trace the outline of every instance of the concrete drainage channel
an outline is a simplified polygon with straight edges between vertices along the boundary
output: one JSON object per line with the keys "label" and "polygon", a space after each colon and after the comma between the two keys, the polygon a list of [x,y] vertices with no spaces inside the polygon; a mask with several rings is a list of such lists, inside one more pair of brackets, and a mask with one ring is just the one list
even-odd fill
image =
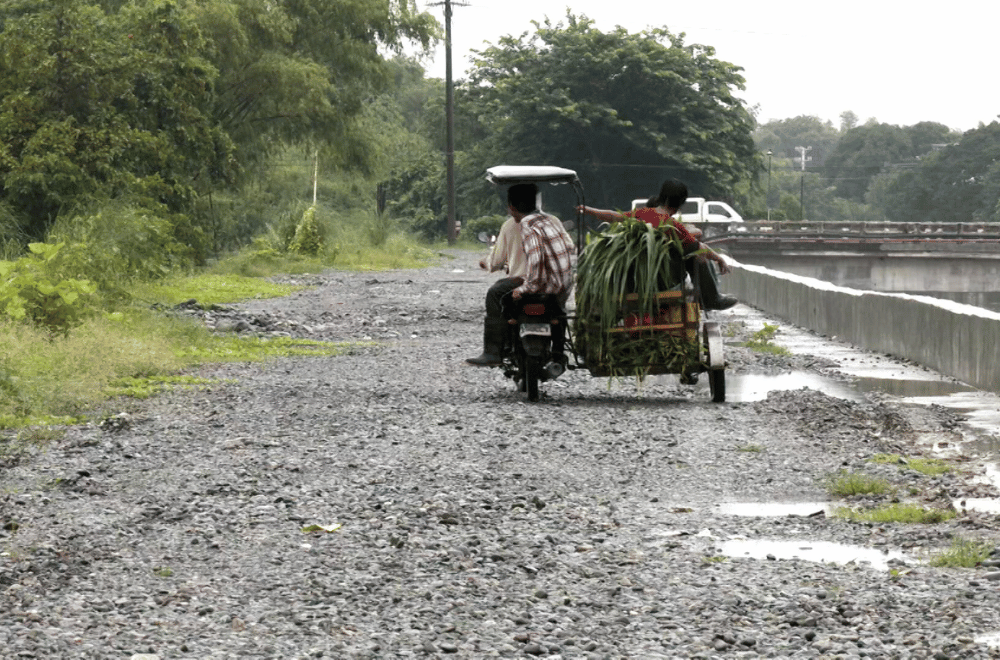
{"label": "concrete drainage channel", "polygon": [[[864,351],[792,326],[781,325],[772,342],[799,355],[809,355],[839,363],[838,371],[850,379],[825,376],[814,372],[796,371],[774,375],[741,374],[726,370],[727,402],[741,403],[765,400],[769,392],[810,388],[838,398],[860,401],[865,393],[879,392],[898,398],[902,403],[918,406],[939,405],[964,415],[967,421],[961,430],[962,442],[943,442],[938,438],[928,438],[930,453],[942,458],[962,458],[980,463],[986,473],[978,480],[1000,487],[1000,396],[974,388],[920,366]],[[885,551],[861,546],[805,539],[785,540],[741,538],[718,539],[706,530],[697,534],[717,552],[727,557],[769,561],[798,560],[840,565],[866,566],[875,571],[889,571],[895,566],[920,564],[925,558],[910,556],[900,550]],[[753,517],[803,517],[832,514],[837,505],[829,502],[728,502],[714,505],[711,510],[719,515]],[[751,333],[775,322],[754,309],[741,305],[719,318],[724,323],[743,323]],[[1000,498],[967,498],[953,503],[957,510],[973,510],[1000,515]],[[974,641],[1000,650],[1000,631],[983,633]],[[652,544],[667,543],[674,532],[665,532],[662,539],[651,539]],[[992,580],[1000,579],[999,568],[992,568],[985,578]],[[697,386],[707,391],[707,384]]]}

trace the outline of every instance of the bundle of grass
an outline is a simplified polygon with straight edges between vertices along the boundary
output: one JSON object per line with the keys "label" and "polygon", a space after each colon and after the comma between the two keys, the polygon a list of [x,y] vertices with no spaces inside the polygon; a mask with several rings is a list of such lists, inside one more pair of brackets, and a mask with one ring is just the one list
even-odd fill
{"label": "bundle of grass", "polygon": [[656,228],[638,220],[626,219],[600,234],[591,237],[578,262],[576,293],[577,316],[575,330],[577,352],[583,354],[591,372],[617,376],[634,375],[640,378],[649,373],[680,373],[698,362],[699,356],[697,329],[698,310],[692,303],[687,303],[679,289],[685,278],[683,249],[679,238],[671,226]]}

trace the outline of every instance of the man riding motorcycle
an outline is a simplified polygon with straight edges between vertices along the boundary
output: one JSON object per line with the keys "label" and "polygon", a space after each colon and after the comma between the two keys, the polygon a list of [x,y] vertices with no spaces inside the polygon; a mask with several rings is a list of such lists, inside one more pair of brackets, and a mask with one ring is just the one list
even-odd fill
{"label": "man riding motorcycle", "polygon": [[[514,237],[504,237],[507,248],[507,260],[511,267],[509,276],[498,281],[487,292],[484,326],[484,351],[480,356],[466,360],[474,366],[499,366],[502,362],[501,355],[507,324],[502,312],[502,297],[510,291],[515,301],[527,293],[556,294],[560,305],[564,308],[573,284],[571,257],[575,249],[571,239],[559,219],[536,209],[538,189],[535,183],[512,184],[507,193],[508,209],[519,239],[522,247],[518,253]],[[498,270],[500,257],[494,249],[488,264],[481,263],[484,268],[489,264],[490,270]],[[553,346],[561,353],[562,345],[561,338],[554,338]],[[519,258],[524,255],[524,272],[520,275]]]}

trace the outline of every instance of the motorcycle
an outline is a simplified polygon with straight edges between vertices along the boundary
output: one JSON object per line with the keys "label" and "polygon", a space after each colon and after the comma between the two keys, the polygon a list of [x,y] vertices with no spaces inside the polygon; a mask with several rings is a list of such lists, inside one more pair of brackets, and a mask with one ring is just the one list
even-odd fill
{"label": "motorcycle", "polygon": [[502,299],[504,317],[508,323],[508,330],[501,352],[504,374],[518,385],[519,390],[526,393],[528,400],[533,402],[539,400],[539,383],[556,379],[565,372],[568,362],[564,349],[566,334],[567,316],[555,295],[529,294],[515,301],[510,293]]}

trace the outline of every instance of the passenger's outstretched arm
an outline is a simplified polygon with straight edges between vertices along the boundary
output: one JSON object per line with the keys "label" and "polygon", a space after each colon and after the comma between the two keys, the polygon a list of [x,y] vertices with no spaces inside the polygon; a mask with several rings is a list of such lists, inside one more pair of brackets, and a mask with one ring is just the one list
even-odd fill
{"label": "passenger's outstretched arm", "polygon": [[603,221],[610,222],[622,221],[626,216],[620,212],[612,210],[608,210],[598,209],[584,205],[577,206],[577,211],[594,216]]}

